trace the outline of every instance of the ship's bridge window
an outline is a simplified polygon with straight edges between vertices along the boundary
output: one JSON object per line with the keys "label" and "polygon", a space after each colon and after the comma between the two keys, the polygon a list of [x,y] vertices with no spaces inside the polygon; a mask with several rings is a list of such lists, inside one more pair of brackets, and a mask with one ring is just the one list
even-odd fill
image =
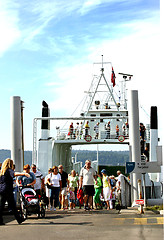
{"label": "ship's bridge window", "polygon": [[[118,116],[120,116],[120,114],[115,115]],[[118,117],[117,121],[120,121]]]}
{"label": "ship's bridge window", "polygon": [[[91,117],[96,117],[96,114],[90,114]],[[96,120],[92,119],[91,118],[91,122],[94,122]]]}
{"label": "ship's bridge window", "polygon": [[114,115],[111,113],[100,113],[100,117],[109,117]]}

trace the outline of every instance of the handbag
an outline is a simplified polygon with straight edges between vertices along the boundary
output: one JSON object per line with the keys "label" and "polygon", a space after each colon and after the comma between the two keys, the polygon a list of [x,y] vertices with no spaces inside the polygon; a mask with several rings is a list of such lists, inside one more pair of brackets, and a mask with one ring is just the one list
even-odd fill
{"label": "handbag", "polygon": [[[46,186],[48,189],[52,189],[53,187],[53,186],[47,183],[46,182]],[[51,181],[52,174],[51,172],[50,183]]]}
{"label": "handbag", "polygon": [[52,185],[51,185],[47,183],[46,185],[48,189],[52,189]]}

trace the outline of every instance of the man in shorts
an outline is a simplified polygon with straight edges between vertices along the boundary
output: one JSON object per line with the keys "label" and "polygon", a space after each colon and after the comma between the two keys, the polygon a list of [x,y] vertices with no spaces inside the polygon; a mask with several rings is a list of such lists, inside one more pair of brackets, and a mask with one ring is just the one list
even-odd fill
{"label": "man in shorts", "polygon": [[42,192],[45,192],[44,179],[44,177],[42,173],[36,169],[36,165],[34,164],[32,164],[31,167],[32,171],[34,174],[36,178],[36,183],[34,185],[34,189],[36,192],[37,196],[42,195]]}
{"label": "man in shorts", "polygon": [[68,174],[64,171],[63,172],[63,167],[64,166],[60,165],[58,167],[59,172],[61,176],[62,184],[62,189],[60,193],[59,202],[60,200],[61,209],[64,210],[65,201],[67,194],[67,187],[69,188]]}
{"label": "man in shorts", "polygon": [[121,206],[121,181],[123,176],[124,176],[119,169],[117,172],[118,178],[116,186],[117,186],[117,194],[118,202]]}
{"label": "man in shorts", "polygon": [[81,170],[80,173],[80,187],[81,189],[83,185],[84,199],[84,209],[86,210],[90,210],[92,208],[93,202],[93,197],[95,193],[94,186],[94,178],[96,181],[96,174],[95,170],[91,167],[91,162],[90,160],[86,160],[85,165]]}

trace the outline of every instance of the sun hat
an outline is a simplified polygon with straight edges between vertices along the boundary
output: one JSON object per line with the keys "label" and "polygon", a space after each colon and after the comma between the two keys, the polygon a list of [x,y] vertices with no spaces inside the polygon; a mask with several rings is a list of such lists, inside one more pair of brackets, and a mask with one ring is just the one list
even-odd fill
{"label": "sun hat", "polygon": [[106,169],[102,169],[101,172],[102,173],[106,174],[107,173]]}

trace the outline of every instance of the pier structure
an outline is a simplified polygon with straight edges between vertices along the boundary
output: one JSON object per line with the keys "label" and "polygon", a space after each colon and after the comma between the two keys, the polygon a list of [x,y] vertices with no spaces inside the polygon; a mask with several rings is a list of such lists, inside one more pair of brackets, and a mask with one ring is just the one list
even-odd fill
{"label": "pier structure", "polygon": [[24,150],[23,131],[23,102],[19,96],[14,96],[10,98],[11,117],[11,159],[13,160],[16,167],[16,171],[23,171],[24,157]]}

